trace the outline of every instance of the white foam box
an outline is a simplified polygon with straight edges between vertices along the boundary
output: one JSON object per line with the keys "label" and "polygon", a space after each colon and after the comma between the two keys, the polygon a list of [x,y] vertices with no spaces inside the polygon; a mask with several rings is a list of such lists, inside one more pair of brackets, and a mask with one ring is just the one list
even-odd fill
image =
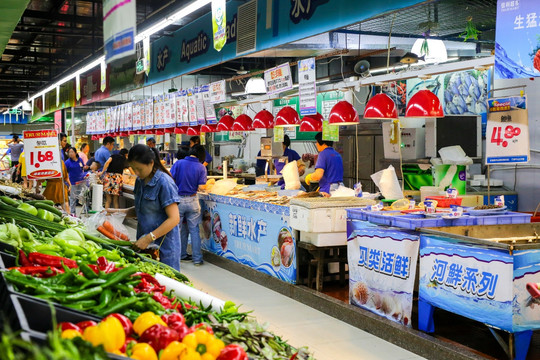
{"label": "white foam box", "polygon": [[319,232],[308,232],[302,231],[300,234],[301,241],[308,242],[315,245],[320,247],[327,246],[334,246],[347,245],[347,236],[346,232],[327,232],[323,233]]}

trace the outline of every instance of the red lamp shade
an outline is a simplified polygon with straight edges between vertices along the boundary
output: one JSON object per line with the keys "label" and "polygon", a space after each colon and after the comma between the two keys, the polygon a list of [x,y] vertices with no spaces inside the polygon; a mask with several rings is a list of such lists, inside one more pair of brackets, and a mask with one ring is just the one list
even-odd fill
{"label": "red lamp shade", "polygon": [[169,133],[174,133],[174,128],[165,128],[164,131],[167,135],[167,133],[171,134]]}
{"label": "red lamp shade", "polygon": [[150,135],[155,133],[155,131],[151,129],[147,130],[145,130],[144,134],[146,135]]}
{"label": "red lamp shade", "polygon": [[91,138],[91,140],[97,140],[100,138],[96,135],[92,135]]}
{"label": "red lamp shade", "polygon": [[434,93],[428,90],[419,90],[416,94],[412,96],[407,105],[405,117],[420,117],[424,118],[429,117],[433,118],[440,117],[444,117],[443,109],[439,99]]}
{"label": "red lamp shade", "polygon": [[233,126],[234,122],[235,121],[233,117],[229,115],[224,115],[220,120],[218,123],[217,128],[218,131],[232,131]]}
{"label": "red lamp shade", "polygon": [[377,94],[370,99],[367,104],[364,111],[364,118],[369,119],[398,119],[398,113],[397,108],[394,101],[386,94],[381,93]]}
{"label": "red lamp shade", "polygon": [[187,128],[186,134],[190,136],[193,136],[200,135],[201,129],[200,131],[200,126],[191,126]]}
{"label": "red lamp shade", "polygon": [[355,125],[359,123],[359,117],[357,112],[355,108],[348,102],[343,100],[334,105],[330,113],[328,120],[330,125]]}
{"label": "red lamp shade", "polygon": [[318,132],[322,131],[322,127],[323,117],[320,113],[316,113],[315,115],[308,115],[303,117],[301,122],[299,131],[302,132]]}
{"label": "red lamp shade", "polygon": [[266,110],[262,110],[254,117],[252,125],[254,129],[264,129],[273,128],[274,126],[274,118],[272,114],[268,111]]}
{"label": "red lamp shade", "polygon": [[174,129],[174,133],[177,134],[185,134],[187,128],[183,127],[175,127]]}
{"label": "red lamp shade", "polygon": [[232,130],[235,131],[253,131],[254,129],[252,125],[253,121],[252,120],[248,115],[242,114],[236,118],[236,119],[233,125]]}
{"label": "red lamp shade", "polygon": [[217,132],[217,124],[205,124],[201,126],[201,130],[200,131],[204,133],[210,133]]}
{"label": "red lamp shade", "polygon": [[283,127],[300,126],[300,119],[298,114],[296,110],[289,106],[286,106],[278,112],[275,118],[274,127]]}

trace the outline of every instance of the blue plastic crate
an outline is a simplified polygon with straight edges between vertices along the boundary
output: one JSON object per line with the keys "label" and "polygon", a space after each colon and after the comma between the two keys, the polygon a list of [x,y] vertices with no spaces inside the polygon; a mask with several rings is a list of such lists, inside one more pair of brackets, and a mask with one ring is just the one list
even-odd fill
{"label": "blue plastic crate", "polygon": [[530,221],[532,214],[521,213],[515,212],[508,212],[503,215],[496,215],[478,216],[474,217],[475,219],[475,225],[492,225],[515,224],[530,223]]}

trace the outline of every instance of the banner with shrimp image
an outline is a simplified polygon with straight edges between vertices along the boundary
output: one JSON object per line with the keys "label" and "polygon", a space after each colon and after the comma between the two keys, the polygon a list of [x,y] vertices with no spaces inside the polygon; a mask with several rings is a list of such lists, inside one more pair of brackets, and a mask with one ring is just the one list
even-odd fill
{"label": "banner with shrimp image", "polygon": [[296,283],[296,242],[293,231],[289,225],[289,207],[226,196],[210,194],[211,195],[199,195],[203,219],[201,229],[202,248],[219,255],[290,283]]}
{"label": "banner with shrimp image", "polygon": [[372,227],[366,228],[361,226],[362,221],[356,221],[349,224],[356,228],[350,229],[348,236],[349,296],[350,304],[358,306],[411,328],[411,320],[413,292],[419,245],[419,237],[412,232],[387,229],[380,227]]}

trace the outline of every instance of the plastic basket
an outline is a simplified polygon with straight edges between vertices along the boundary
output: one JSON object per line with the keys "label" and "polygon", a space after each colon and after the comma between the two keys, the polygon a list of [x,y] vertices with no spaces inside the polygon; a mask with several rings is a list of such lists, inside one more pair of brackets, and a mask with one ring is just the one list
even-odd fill
{"label": "plastic basket", "polygon": [[507,212],[506,214],[502,215],[478,216],[474,217],[475,219],[475,225],[492,225],[515,224],[530,223],[531,218],[532,214],[515,212]]}
{"label": "plastic basket", "polygon": [[448,208],[452,207],[451,206],[451,205],[455,205],[460,206],[462,202],[463,198],[461,197],[452,198],[448,198],[444,196],[428,196],[427,195],[426,200],[433,200],[437,201],[437,207]]}

